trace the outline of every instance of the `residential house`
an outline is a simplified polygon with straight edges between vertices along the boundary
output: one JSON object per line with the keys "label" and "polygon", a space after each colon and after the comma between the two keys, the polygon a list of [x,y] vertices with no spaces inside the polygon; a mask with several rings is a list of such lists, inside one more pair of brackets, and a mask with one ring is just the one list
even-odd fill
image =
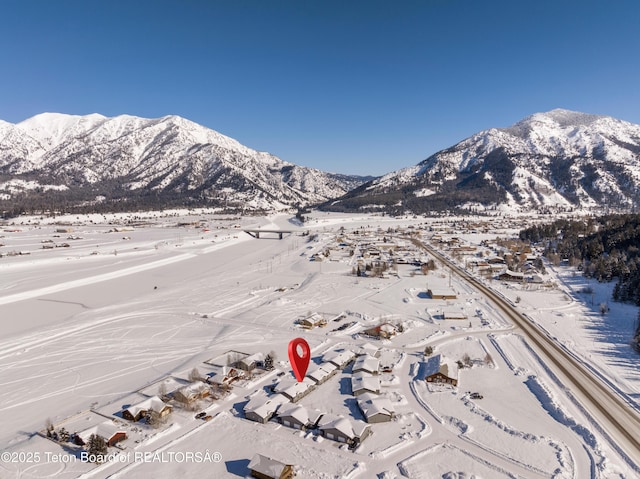
{"label": "residential house", "polygon": [[213,366],[207,378],[207,382],[214,384],[228,385],[244,377],[245,371],[240,370],[230,366]]}
{"label": "residential house", "polygon": [[250,372],[259,367],[264,363],[265,355],[260,352],[247,356],[237,361],[236,366],[240,369]]}
{"label": "residential house", "polygon": [[136,422],[145,417],[152,412],[157,413],[161,418],[166,416],[171,413],[173,407],[165,403],[157,396],[154,396],[138,403],[130,406],[122,411],[122,417],[131,421]]}
{"label": "residential house", "polygon": [[327,325],[327,321],[321,316],[317,312],[310,315],[302,318],[301,318],[296,321],[297,324],[306,329],[312,329],[316,327],[323,327]]}
{"label": "residential house", "polygon": [[295,380],[286,379],[280,382],[273,387],[273,391],[284,396],[292,402],[296,402],[307,395],[315,389],[316,383],[312,380],[306,377],[301,381],[299,382]]}
{"label": "residential house", "polygon": [[332,363],[322,363],[322,364],[306,374],[307,377],[311,379],[317,384],[322,384],[337,373],[338,369],[336,365]]}
{"label": "residential house", "polygon": [[361,421],[346,418],[328,414],[324,414],[320,420],[318,426],[322,434],[325,438],[355,446],[359,444],[371,433],[371,429],[369,425]]}
{"label": "residential house", "polygon": [[256,454],[250,461],[248,466],[251,472],[251,476],[260,479],[292,479],[294,476],[293,466],[285,464],[281,462],[260,454]]}
{"label": "residential house", "polygon": [[388,339],[396,335],[397,331],[397,327],[389,322],[385,322],[372,328],[367,329],[363,331],[363,334],[380,339]]}
{"label": "residential house", "polygon": [[290,403],[288,404],[284,404],[277,410],[277,418],[280,423],[287,427],[291,427],[295,429],[304,430],[316,428],[318,422],[322,415],[321,411],[311,410],[297,404]]}
{"label": "residential house", "polygon": [[427,382],[429,383],[446,384],[457,386],[458,382],[458,373],[459,369],[456,363],[446,358],[439,354],[429,358],[420,365],[419,376]]}
{"label": "residential house", "polygon": [[351,383],[352,389],[352,393],[355,397],[368,392],[378,394],[380,393],[380,380],[378,376],[373,376],[367,373],[359,372],[352,375]]}
{"label": "residential house", "polygon": [[323,355],[323,362],[329,362],[335,365],[338,369],[342,370],[350,363],[355,359],[355,354],[351,350],[337,351],[333,350],[328,352]]}
{"label": "residential house", "polygon": [[358,396],[357,401],[359,407],[364,416],[367,423],[378,423],[391,421],[395,416],[395,411],[389,399],[383,396],[379,396],[371,393],[365,393]]}
{"label": "residential house", "polygon": [[88,428],[75,434],[76,438],[76,444],[83,446],[88,445],[90,437],[93,435],[100,436],[110,448],[119,442],[127,439],[127,435],[125,431],[112,422],[108,420]]}
{"label": "residential house", "polygon": [[368,355],[358,356],[352,368],[352,373],[362,372],[366,372],[373,375],[377,375],[379,371],[379,367],[380,363],[379,359]]}
{"label": "residential house", "polygon": [[211,391],[209,386],[201,381],[196,381],[178,389],[173,393],[173,397],[175,400],[184,404],[190,404],[198,400],[209,396]]}
{"label": "residential house", "polygon": [[264,424],[272,418],[281,405],[289,402],[289,399],[279,393],[271,396],[261,393],[251,398],[248,403],[244,407],[244,414],[247,419]]}

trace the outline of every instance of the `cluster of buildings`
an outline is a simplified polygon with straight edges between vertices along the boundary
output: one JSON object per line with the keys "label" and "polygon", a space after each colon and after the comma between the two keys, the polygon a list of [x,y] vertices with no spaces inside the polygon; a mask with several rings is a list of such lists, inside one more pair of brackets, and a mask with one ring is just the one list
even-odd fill
{"label": "cluster of buildings", "polygon": [[[374,346],[363,347],[357,354],[350,350],[330,350],[323,355],[320,362],[307,373],[303,381],[298,382],[290,378],[284,379],[271,387],[272,395],[261,391],[251,397],[244,407],[244,418],[264,424],[273,419],[287,427],[303,431],[313,430],[327,439],[346,444],[355,449],[371,432],[370,424],[390,421],[396,416],[390,400],[380,395],[381,385],[379,376],[380,362],[375,355],[377,350]],[[311,409],[299,404],[300,400],[351,364],[350,379],[352,393],[366,422],[360,420]]]}

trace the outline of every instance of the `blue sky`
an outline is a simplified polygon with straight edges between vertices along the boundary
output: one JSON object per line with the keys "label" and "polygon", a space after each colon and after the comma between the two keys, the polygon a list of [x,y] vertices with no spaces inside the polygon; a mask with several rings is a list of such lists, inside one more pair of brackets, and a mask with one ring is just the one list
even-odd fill
{"label": "blue sky", "polygon": [[532,113],[560,108],[607,115],[640,124],[640,2],[633,0],[600,1],[584,0],[468,0],[378,1],[158,0],[62,1],[4,0],[0,4],[0,119],[15,123],[45,111],[75,114],[99,113],[109,116],[125,114],[154,118],[174,113],[230,136],[250,147],[270,152],[289,162],[335,172],[377,175],[408,166],[483,129],[508,126]]}

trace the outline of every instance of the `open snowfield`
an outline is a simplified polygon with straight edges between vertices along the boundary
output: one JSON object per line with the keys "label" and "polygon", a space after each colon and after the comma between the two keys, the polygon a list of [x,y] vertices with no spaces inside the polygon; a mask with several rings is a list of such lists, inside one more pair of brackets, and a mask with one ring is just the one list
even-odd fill
{"label": "open snowfield", "polygon": [[[265,218],[236,218],[184,211],[161,214],[90,216],[51,219],[23,218],[0,229],[0,332],[0,478],[248,477],[250,461],[256,452],[294,466],[298,478],[338,478],[634,478],[640,476],[640,458],[624,457],[516,328],[470,286],[440,268],[425,275],[412,264],[399,264],[396,271],[382,278],[353,276],[357,255],[350,255],[343,236],[356,231],[381,238],[389,228],[424,225],[437,220],[315,213],[302,228],[284,215]],[[271,420],[263,424],[246,419],[242,409],[255,394],[270,394],[271,386],[292,375],[287,358],[288,342],[302,336],[309,342],[314,367],[328,351],[373,348],[388,371],[380,372],[380,396],[388,399],[396,412],[392,421],[370,424],[372,433],[355,451],[314,431],[299,431]],[[548,270],[547,283],[556,282],[557,288],[528,289],[495,281],[489,282],[553,336],[628,401],[630,407],[640,409],[639,356],[627,345],[637,308],[610,302],[606,285],[589,283],[595,293],[583,294],[588,280],[563,267]],[[125,420],[121,412],[132,404],[187,384],[194,367],[204,376],[213,375],[215,364],[233,352],[276,354],[275,370],[237,381],[216,399],[204,398],[188,409],[176,403],[166,422],[157,427]],[[128,438],[109,450],[109,461],[100,465],[84,461],[75,448],[42,437],[48,419],[55,426],[76,432],[113,419]],[[365,419],[352,392],[353,365],[349,365],[298,401],[304,408],[361,421]],[[460,370],[458,387],[426,383],[421,377],[425,346],[456,362],[468,356],[469,366]],[[388,339],[373,339],[361,333],[385,322],[400,330]],[[273,234],[254,239],[241,228],[258,228],[294,230],[280,240]],[[295,321],[314,313],[325,319],[327,326],[301,330]],[[496,230],[460,236],[473,243],[509,233],[506,226]],[[425,290],[454,290],[457,299],[430,299]],[[465,314],[465,320],[442,319],[449,310]],[[212,417],[207,422],[193,417],[201,410]],[[605,316],[599,313],[602,301],[611,308]]]}

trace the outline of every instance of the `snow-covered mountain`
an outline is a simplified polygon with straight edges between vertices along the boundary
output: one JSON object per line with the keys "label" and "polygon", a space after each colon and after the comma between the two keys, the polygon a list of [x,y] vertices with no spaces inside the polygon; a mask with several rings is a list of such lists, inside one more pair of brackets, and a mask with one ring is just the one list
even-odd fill
{"label": "snow-covered mountain", "polygon": [[536,113],[507,128],[494,128],[480,132],[448,149],[438,152],[415,166],[398,170],[359,187],[338,200],[327,203],[326,208],[341,210],[386,208],[395,211],[407,210],[417,212],[461,208],[472,209],[498,206],[517,211],[549,211],[599,208],[606,206],[617,208],[632,208],[640,197],[640,126],[609,117],[557,109],[546,113]]}
{"label": "snow-covered mountain", "polygon": [[12,201],[18,198],[24,203],[33,204],[45,196],[67,204],[71,201],[90,203],[96,200],[165,205],[169,204],[202,204],[270,210],[299,205],[315,204],[341,195],[364,182],[364,178],[329,173],[288,163],[268,153],[253,150],[222,134],[177,116],[148,119],[125,115],[111,118],[96,114],[80,116],[51,113],[44,113],[16,124],[0,121],[0,199]]}

